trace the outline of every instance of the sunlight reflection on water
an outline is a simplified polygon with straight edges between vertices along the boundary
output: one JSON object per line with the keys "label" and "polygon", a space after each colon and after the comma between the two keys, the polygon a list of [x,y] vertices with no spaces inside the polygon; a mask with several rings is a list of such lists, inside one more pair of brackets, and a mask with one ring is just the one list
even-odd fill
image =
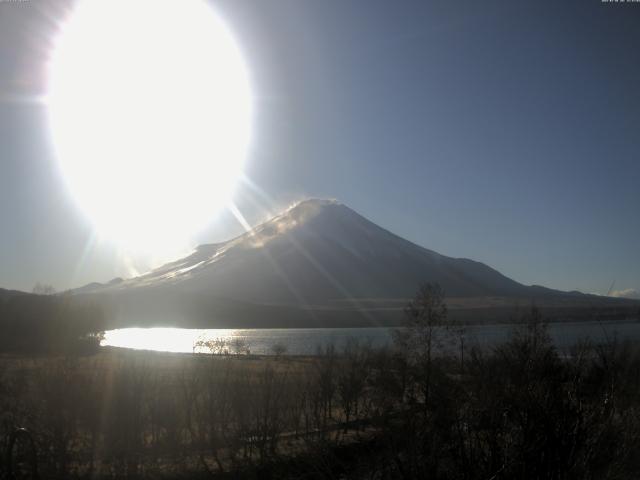
{"label": "sunlight reflection on water", "polygon": [[129,328],[107,331],[101,345],[134,349],[189,353],[196,352],[211,353],[207,347],[196,347],[196,342],[221,339],[226,343],[225,349],[234,352],[234,342],[238,339],[249,349],[250,353],[259,355],[270,354],[274,345],[285,345],[288,354],[301,355],[312,354],[316,352],[317,347],[332,344],[339,348],[343,346],[349,338],[357,338],[360,342],[382,347],[391,341],[391,329],[382,327],[374,328],[314,328],[292,329],[193,329],[171,328]]}
{"label": "sunlight reflection on water", "polygon": [[193,352],[197,341],[203,339],[213,339],[220,338],[231,340],[235,335],[236,330],[220,329],[222,330],[212,329],[205,330],[197,329],[165,328],[125,328],[105,332],[105,337],[101,345],[144,350],[153,350],[171,352]]}
{"label": "sunlight reflection on water", "polygon": [[[198,341],[209,341],[222,340],[225,346],[216,353],[222,353],[225,349],[234,354],[234,344],[242,344],[253,354],[262,355],[271,354],[274,345],[284,345],[288,354],[299,355],[308,355],[315,354],[318,347],[333,344],[339,351],[349,339],[357,339],[360,343],[378,347],[388,345],[391,341],[393,328],[373,327],[371,328],[310,328],[288,329],[194,329],[172,328],[129,328],[107,331],[101,345],[134,349],[189,353],[196,352],[212,353],[207,347],[194,348]],[[620,340],[640,341],[640,323],[632,321],[604,322],[577,322],[550,324],[549,333],[556,347],[565,354],[576,342],[587,338],[596,343],[616,338]],[[465,345],[495,346],[507,339],[516,325],[501,324],[467,326],[465,330]]]}

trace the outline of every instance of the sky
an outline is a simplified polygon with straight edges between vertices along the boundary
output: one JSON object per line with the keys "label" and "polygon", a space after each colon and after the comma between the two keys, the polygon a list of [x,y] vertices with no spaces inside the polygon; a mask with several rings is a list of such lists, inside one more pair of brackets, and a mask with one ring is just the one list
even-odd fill
{"label": "sky", "polygon": [[[442,254],[481,261],[523,284],[540,284],[553,288],[605,294],[610,289],[631,295],[640,293],[640,45],[640,3],[604,3],[596,0],[488,1],[268,0],[219,0],[210,2],[238,42],[249,72],[254,102],[253,134],[244,170],[246,180],[235,186],[234,202],[252,226],[300,198],[334,197],[384,228]],[[36,100],[47,91],[45,67],[55,32],[73,4],[63,1],[27,0],[0,4],[0,287],[30,291],[38,281],[60,290],[144,271],[157,260],[139,252],[134,254],[96,237],[91,223],[69,193],[54,156],[45,105]],[[193,244],[223,241],[244,231],[232,213],[215,214],[208,226],[193,239]]]}

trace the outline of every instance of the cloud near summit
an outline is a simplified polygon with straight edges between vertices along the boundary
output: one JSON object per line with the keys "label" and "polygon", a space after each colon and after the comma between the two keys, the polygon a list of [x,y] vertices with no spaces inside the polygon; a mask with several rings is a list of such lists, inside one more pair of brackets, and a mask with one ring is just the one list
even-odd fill
{"label": "cloud near summit", "polygon": [[611,292],[610,296],[614,297],[634,299],[640,299],[640,290],[631,288],[629,289],[619,290]]}

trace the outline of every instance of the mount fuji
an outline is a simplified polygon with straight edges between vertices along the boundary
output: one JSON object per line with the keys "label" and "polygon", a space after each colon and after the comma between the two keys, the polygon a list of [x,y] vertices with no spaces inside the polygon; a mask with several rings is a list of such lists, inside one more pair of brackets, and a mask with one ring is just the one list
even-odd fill
{"label": "mount fuji", "polygon": [[115,325],[167,325],[221,327],[292,327],[395,324],[401,317],[403,308],[422,282],[437,282],[443,287],[452,312],[475,312],[476,318],[495,318],[498,311],[513,313],[514,308],[527,308],[533,302],[556,308],[582,306],[605,302],[604,298],[575,292],[563,292],[538,286],[526,286],[511,279],[485,264],[468,259],[448,257],[410,242],[380,227],[337,201],[312,199],[297,203],[279,215],[227,242],[201,245],[189,256],[162,266],[143,275],[126,280],[116,279],[106,284],[94,283],[76,290],[75,294],[91,296],[106,306]]}

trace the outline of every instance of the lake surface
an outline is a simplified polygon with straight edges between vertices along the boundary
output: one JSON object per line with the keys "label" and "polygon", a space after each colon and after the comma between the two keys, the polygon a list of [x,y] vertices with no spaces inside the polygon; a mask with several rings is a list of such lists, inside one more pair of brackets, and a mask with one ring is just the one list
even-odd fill
{"label": "lake surface", "polygon": [[[370,328],[256,329],[195,329],[173,328],[129,328],[107,331],[101,345],[126,348],[172,352],[210,352],[208,347],[196,347],[197,342],[221,340],[230,352],[234,352],[234,346],[241,343],[247,347],[251,354],[266,355],[271,354],[273,346],[279,344],[284,345],[288,354],[305,355],[316,353],[318,347],[334,344],[338,349],[342,348],[349,339],[354,338],[378,348],[387,345],[391,342],[393,329],[383,327]],[[559,323],[550,325],[549,332],[559,351],[567,350],[577,342],[586,339],[599,343],[616,338],[623,340],[640,341],[640,323],[631,321],[601,323],[593,322]],[[494,346],[507,339],[516,325],[500,324],[467,326],[465,334],[465,345]]]}

